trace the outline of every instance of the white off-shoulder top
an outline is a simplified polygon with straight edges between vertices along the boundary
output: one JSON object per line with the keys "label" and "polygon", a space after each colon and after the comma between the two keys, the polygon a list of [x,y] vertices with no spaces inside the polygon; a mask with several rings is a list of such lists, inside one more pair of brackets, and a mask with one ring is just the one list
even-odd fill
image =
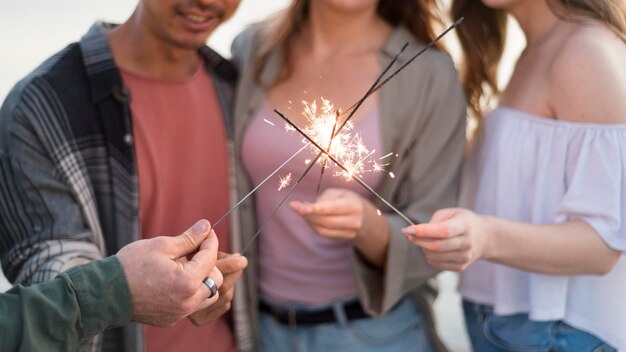
{"label": "white off-shoulder top", "polygon": [[[548,119],[510,108],[497,108],[484,119],[484,127],[477,139],[465,168],[460,204],[481,214],[488,214],[506,219],[539,224],[561,223],[576,219],[586,221],[611,248],[626,252],[626,125],[579,123]],[[493,305],[497,314],[528,313],[532,320],[563,320],[576,327],[592,333],[620,350],[626,350],[626,254],[622,255],[614,269],[606,275],[547,275],[522,271],[514,268],[485,261],[476,261],[461,276],[459,290],[463,297],[471,301]]]}

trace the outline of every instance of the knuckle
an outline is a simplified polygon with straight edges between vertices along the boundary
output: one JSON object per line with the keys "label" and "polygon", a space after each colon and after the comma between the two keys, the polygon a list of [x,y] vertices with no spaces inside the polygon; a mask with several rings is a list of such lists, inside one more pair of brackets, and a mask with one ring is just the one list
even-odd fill
{"label": "knuckle", "polygon": [[181,293],[184,297],[190,297],[194,295],[197,291],[197,287],[196,286],[192,284],[191,280],[186,280],[178,286]]}
{"label": "knuckle", "polygon": [[196,305],[192,300],[184,300],[180,305],[179,312],[181,317],[184,317],[189,315],[193,312]]}
{"label": "knuckle", "polygon": [[192,235],[187,231],[182,234],[186,247],[189,248],[195,248],[196,246],[195,240],[194,239]]}
{"label": "knuckle", "polygon": [[161,236],[154,238],[150,241],[152,241],[153,248],[161,248],[166,247],[167,243],[167,239],[165,237]]}

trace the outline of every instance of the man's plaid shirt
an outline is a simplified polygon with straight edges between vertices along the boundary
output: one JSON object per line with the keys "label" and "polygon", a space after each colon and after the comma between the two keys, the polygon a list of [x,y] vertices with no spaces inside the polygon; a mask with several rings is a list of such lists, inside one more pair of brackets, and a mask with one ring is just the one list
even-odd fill
{"label": "man's plaid shirt", "polygon": [[[116,253],[123,246],[139,238],[139,199],[129,103],[130,97],[124,86],[108,45],[105,32],[107,25],[98,22],[78,43],[73,43],[49,59],[13,88],[0,110],[0,254],[3,270],[13,283],[29,284],[49,280],[69,268]],[[216,88],[224,116],[230,117],[233,90],[236,76],[233,66],[207,47],[200,50]],[[140,339],[138,331],[127,327],[124,332],[106,333],[104,343],[116,350],[136,350]]]}

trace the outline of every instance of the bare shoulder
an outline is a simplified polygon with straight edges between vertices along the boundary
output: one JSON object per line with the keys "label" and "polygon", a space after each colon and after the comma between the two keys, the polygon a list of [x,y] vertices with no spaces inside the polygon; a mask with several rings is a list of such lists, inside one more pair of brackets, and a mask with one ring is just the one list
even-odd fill
{"label": "bare shoulder", "polygon": [[550,79],[549,100],[556,116],[560,119],[582,122],[605,123],[626,123],[626,44],[616,35],[606,27],[598,23],[579,23],[570,25],[571,30],[565,35],[550,64]]}

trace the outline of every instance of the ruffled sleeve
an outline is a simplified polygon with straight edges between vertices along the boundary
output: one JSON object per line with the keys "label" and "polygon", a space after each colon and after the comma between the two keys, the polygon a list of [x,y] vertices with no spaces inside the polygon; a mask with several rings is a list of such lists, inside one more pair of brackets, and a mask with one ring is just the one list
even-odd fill
{"label": "ruffled sleeve", "polygon": [[564,180],[566,189],[560,204],[555,210],[555,222],[559,223],[572,220],[582,220],[588,223],[611,248],[622,251],[626,251],[626,229],[624,225],[626,218],[626,127],[620,125],[616,126],[599,125],[597,126],[570,130],[571,135],[568,141]]}

